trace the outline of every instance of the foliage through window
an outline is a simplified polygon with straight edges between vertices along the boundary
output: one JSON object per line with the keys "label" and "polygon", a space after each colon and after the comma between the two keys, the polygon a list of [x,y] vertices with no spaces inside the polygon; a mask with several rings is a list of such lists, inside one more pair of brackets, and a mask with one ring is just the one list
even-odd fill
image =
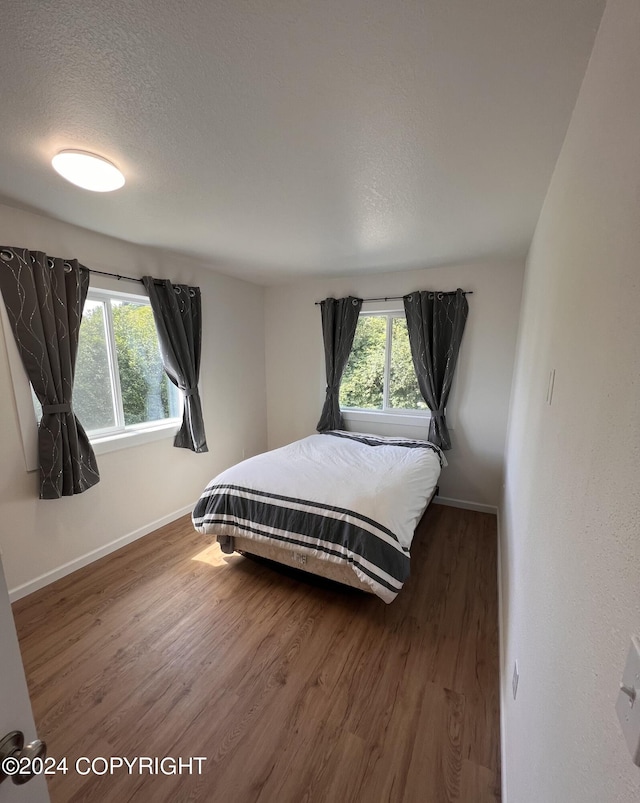
{"label": "foliage through window", "polygon": [[144,297],[93,290],[89,292],[84,308],[80,332],[73,393],[74,411],[89,434],[94,437],[102,437],[180,418],[182,401],[179,392],[164,373],[151,306]]}
{"label": "foliage through window", "polygon": [[342,379],[340,393],[340,404],[342,408],[388,411],[421,411],[427,408],[419,389],[412,359],[405,316],[401,313],[373,314],[360,314],[350,357]]}

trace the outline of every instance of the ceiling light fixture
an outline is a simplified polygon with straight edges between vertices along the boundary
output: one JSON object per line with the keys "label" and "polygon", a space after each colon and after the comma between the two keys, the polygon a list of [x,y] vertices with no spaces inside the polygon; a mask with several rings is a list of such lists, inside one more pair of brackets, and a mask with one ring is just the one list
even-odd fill
{"label": "ceiling light fixture", "polygon": [[124,185],[125,179],[121,171],[113,164],[104,158],[92,153],[76,150],[64,150],[53,156],[52,165],[57,172],[68,181],[82,188],[97,192],[108,192],[118,189]]}

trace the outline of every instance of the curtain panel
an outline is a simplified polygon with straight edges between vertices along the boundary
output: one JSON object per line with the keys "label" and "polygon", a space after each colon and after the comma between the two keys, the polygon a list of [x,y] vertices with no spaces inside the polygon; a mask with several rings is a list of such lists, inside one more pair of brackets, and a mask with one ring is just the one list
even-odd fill
{"label": "curtain panel", "polygon": [[419,291],[403,297],[412,357],[421,393],[432,414],[429,429],[429,440],[444,450],[451,449],[450,435],[446,422],[445,410],[450,391],[468,313],[468,303],[463,291],[458,288],[454,293]]}
{"label": "curtain panel", "polygon": [[45,253],[10,247],[0,247],[0,286],[10,322],[23,364],[34,391],[42,407],[42,416],[38,429],[38,445],[41,499],[53,499],[82,493],[100,481],[94,452],[84,429],[73,412],[72,393],[82,313],[89,285],[89,271],[75,260],[48,257]]}
{"label": "curtain panel", "polygon": [[174,285],[168,280],[157,280],[145,275],[143,282],[150,299],[159,341],[164,368],[169,378],[184,393],[184,405],[182,425],[174,440],[174,446],[189,449],[197,453],[208,452],[206,440],[202,408],[198,387],[201,357],[202,325],[200,288],[180,284]]}
{"label": "curtain panel", "polygon": [[320,432],[335,429],[344,429],[344,423],[339,404],[340,383],[351,351],[362,303],[362,299],[349,296],[341,299],[327,298],[320,303],[325,357],[326,379],[327,383],[325,403],[316,429]]}

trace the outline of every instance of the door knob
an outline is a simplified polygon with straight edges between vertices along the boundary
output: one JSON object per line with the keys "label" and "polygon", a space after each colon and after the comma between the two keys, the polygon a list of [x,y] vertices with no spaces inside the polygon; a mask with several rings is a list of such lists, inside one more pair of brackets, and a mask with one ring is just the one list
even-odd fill
{"label": "door knob", "polygon": [[[12,776],[13,783],[17,785],[21,785],[29,781],[37,774],[42,772],[44,759],[46,758],[46,743],[37,739],[24,746],[17,757],[21,762],[22,766],[20,771]],[[37,763],[33,762],[36,758],[41,760]]]}
{"label": "door knob", "polygon": [[[24,734],[20,731],[12,731],[0,740],[0,784],[10,775],[15,785],[20,785],[29,781],[36,773],[38,764],[34,767],[34,759],[44,760],[46,756],[46,743],[37,739],[24,746]],[[13,759],[9,768],[6,763],[6,759]]]}
{"label": "door knob", "polygon": [[24,745],[24,734],[20,731],[14,731],[5,735],[0,742],[0,784],[9,776],[4,770],[5,763],[5,759],[18,757]]}

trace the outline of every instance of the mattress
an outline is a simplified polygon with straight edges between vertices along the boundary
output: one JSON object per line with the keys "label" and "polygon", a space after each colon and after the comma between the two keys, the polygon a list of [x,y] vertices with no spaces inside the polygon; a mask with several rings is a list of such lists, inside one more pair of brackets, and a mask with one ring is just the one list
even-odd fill
{"label": "mattress", "polygon": [[[193,523],[198,532],[216,534],[225,552],[236,548],[232,539],[243,538],[243,550],[261,554],[258,545],[275,546],[292,554],[286,562],[308,570],[306,563],[331,565],[351,573],[358,582],[388,603],[394,599],[409,575],[411,543],[416,526],[433,494],[445,459],[439,448],[427,441],[403,438],[389,438],[338,430],[310,436],[287,446],[253,457],[221,473],[208,484],[193,512]],[[247,548],[247,540],[256,545],[255,549]]]}

